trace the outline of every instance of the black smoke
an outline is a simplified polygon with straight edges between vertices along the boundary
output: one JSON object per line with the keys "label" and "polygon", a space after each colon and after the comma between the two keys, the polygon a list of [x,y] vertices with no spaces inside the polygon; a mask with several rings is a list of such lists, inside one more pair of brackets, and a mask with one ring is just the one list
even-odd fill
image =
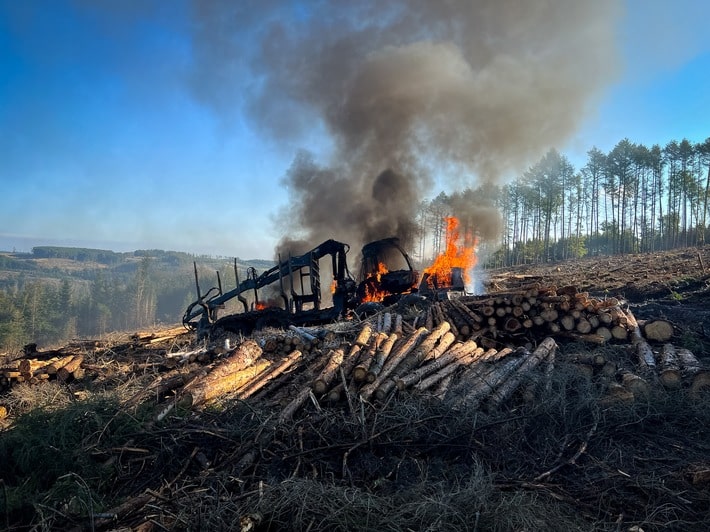
{"label": "black smoke", "polygon": [[274,141],[311,148],[298,153],[284,179],[291,201],[278,215],[284,235],[313,245],[329,237],[359,245],[375,238],[398,236],[405,242],[413,236],[413,219],[420,202],[429,194],[435,179],[445,179],[463,189],[476,183],[494,182],[524,167],[573,133],[617,71],[614,29],[620,14],[620,1],[550,0],[539,2],[503,0],[407,0],[340,2],[317,2],[211,0],[195,2],[195,69],[192,83],[199,98],[222,113],[241,105],[253,127]]}

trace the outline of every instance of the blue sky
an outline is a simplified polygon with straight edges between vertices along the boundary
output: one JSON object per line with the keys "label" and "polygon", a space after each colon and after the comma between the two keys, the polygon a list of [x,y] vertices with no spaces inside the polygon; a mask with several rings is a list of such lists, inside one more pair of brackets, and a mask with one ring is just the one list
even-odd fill
{"label": "blue sky", "polygon": [[[41,0],[0,0],[0,249],[28,250],[35,245],[78,245],[123,251],[154,248],[248,258],[271,258],[275,244],[287,231],[289,194],[282,181],[300,147],[325,156],[333,151],[333,141],[322,121],[294,111],[285,100],[266,101],[268,116],[254,120],[255,101],[247,97],[263,83],[252,49],[262,36],[264,9],[250,19],[243,11],[233,29],[219,10],[229,11],[230,2]],[[583,164],[586,151],[595,146],[607,152],[622,138],[649,145],[687,138],[698,143],[710,135],[710,37],[705,26],[710,17],[710,4],[703,0],[629,0],[616,3],[612,22],[617,67],[586,98],[577,120],[547,148],[557,148],[576,164]],[[301,23],[319,10],[337,3],[275,2],[270,3],[280,19]],[[199,32],[208,32],[212,48],[198,46]],[[534,164],[535,151],[518,165]],[[204,21],[225,19],[224,23],[213,27]],[[475,171],[464,181],[475,185]],[[423,195],[438,193],[438,183]],[[316,94],[308,105],[318,105]],[[309,69],[307,60],[299,68]]]}

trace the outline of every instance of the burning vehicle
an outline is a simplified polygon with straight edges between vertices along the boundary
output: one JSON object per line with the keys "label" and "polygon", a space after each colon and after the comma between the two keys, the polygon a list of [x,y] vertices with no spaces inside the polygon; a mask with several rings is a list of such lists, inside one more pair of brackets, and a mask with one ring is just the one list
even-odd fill
{"label": "burning vehicle", "polygon": [[[419,274],[413,269],[410,259],[395,237],[368,243],[362,250],[362,261],[358,283],[352,278],[347,262],[348,244],[329,239],[304,254],[279,260],[276,265],[260,274],[253,268],[248,269],[246,279],[240,281],[236,261],[234,262],[235,288],[225,292],[217,271],[217,286],[202,294],[195,262],[194,268],[197,300],[189,305],[183,317],[183,325],[197,332],[199,338],[218,330],[247,334],[267,326],[278,327],[325,324],[343,318],[366,303],[390,303],[415,289]],[[323,306],[328,297],[323,293],[321,279],[321,259],[329,258],[332,275],[330,286],[330,306]],[[225,303],[236,298],[244,311],[219,317],[219,311],[225,309]],[[262,289],[277,295],[266,300],[262,296]]]}
{"label": "burning vehicle", "polygon": [[[421,280],[409,256],[395,237],[377,240],[364,245],[357,281],[352,277],[346,260],[350,245],[330,239],[303,254],[278,260],[278,264],[260,274],[253,268],[248,268],[246,279],[240,281],[236,261],[234,262],[235,288],[225,292],[217,271],[217,286],[202,294],[196,264],[194,266],[197,300],[189,305],[183,317],[183,324],[203,337],[219,330],[245,334],[267,327],[307,326],[324,324],[348,317],[354,312],[360,315],[372,313],[398,301],[404,296],[416,294],[418,300],[425,298],[434,300],[459,296],[466,293],[466,286],[470,283],[469,272],[476,264],[475,237],[460,234],[458,218],[446,218],[446,248],[423,273]],[[330,257],[330,271],[332,275],[329,292],[322,290],[321,262]],[[220,317],[218,313],[226,308],[226,303],[235,299],[241,304],[241,311]]]}
{"label": "burning vehicle", "polygon": [[467,294],[467,287],[471,285],[470,273],[477,264],[476,247],[478,243],[476,236],[471,232],[461,233],[459,220],[454,217],[445,217],[446,227],[446,234],[445,251],[437,256],[432,265],[424,270],[419,287],[419,293],[424,296],[435,299],[450,298]]}

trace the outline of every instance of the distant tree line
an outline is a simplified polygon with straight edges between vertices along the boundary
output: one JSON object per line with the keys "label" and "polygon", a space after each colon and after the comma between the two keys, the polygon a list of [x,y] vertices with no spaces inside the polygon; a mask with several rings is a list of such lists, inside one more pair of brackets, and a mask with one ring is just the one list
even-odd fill
{"label": "distant tree line", "polygon": [[553,149],[514,181],[503,186],[487,185],[450,195],[444,193],[421,205],[419,216],[420,228],[417,255],[424,261],[440,252],[445,244],[443,217],[449,215],[461,216],[464,229],[479,232],[489,219],[474,210],[489,208],[502,216],[497,242],[482,242],[488,250],[486,266],[499,267],[535,262],[561,260],[590,255],[636,253],[706,244],[710,236],[708,226],[710,210],[710,137],[703,142],[694,144],[685,139],[649,147],[623,139],[607,154],[596,148],[588,150],[586,163],[577,170],[565,156]]}
{"label": "distant tree line", "polygon": [[[96,337],[112,331],[134,331],[161,323],[173,324],[179,322],[187,305],[195,299],[193,264],[194,256],[186,253],[154,250],[143,250],[132,253],[117,253],[80,248],[39,247],[33,249],[31,254],[0,254],[0,268],[5,274],[0,279],[0,349],[15,349],[29,343],[36,342],[44,346],[78,337]],[[36,258],[62,258],[89,264],[84,268],[63,269],[34,262]],[[203,256],[205,264],[200,267],[206,275],[212,267],[223,266],[224,261]]]}

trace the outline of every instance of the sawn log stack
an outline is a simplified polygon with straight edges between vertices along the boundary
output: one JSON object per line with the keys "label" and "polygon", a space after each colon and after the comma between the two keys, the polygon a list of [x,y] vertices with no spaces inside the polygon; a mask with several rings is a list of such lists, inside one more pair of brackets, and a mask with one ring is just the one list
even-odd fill
{"label": "sawn log stack", "polygon": [[[453,409],[499,408],[515,396],[532,401],[540,390],[548,388],[555,371],[572,371],[586,379],[596,378],[606,390],[605,402],[632,401],[648,395],[656,386],[674,390],[686,386],[693,394],[709,393],[710,375],[690,351],[672,345],[673,325],[663,319],[640,323],[616,298],[598,299],[570,288],[532,286],[515,292],[393,306],[360,321],[352,320],[310,329],[294,327],[261,331],[248,338],[212,338],[212,344],[186,347],[176,341],[190,335],[174,329],[151,335],[134,336],[129,343],[109,348],[115,359],[101,366],[108,349],[96,343],[75,344],[70,351],[32,352],[0,369],[0,389],[20,383],[38,384],[55,379],[68,384],[85,379],[102,380],[111,364],[124,364],[124,370],[149,369],[155,374],[154,382],[129,402],[135,405],[155,402],[158,419],[176,408],[189,409],[231,398],[266,402],[278,409],[278,421],[287,422],[309,404],[321,408],[339,405],[353,410],[358,402],[384,404],[396,393],[414,393],[449,402]],[[627,346],[630,354],[624,364],[601,355],[561,354],[559,344],[583,341],[593,346],[610,343]]]}

